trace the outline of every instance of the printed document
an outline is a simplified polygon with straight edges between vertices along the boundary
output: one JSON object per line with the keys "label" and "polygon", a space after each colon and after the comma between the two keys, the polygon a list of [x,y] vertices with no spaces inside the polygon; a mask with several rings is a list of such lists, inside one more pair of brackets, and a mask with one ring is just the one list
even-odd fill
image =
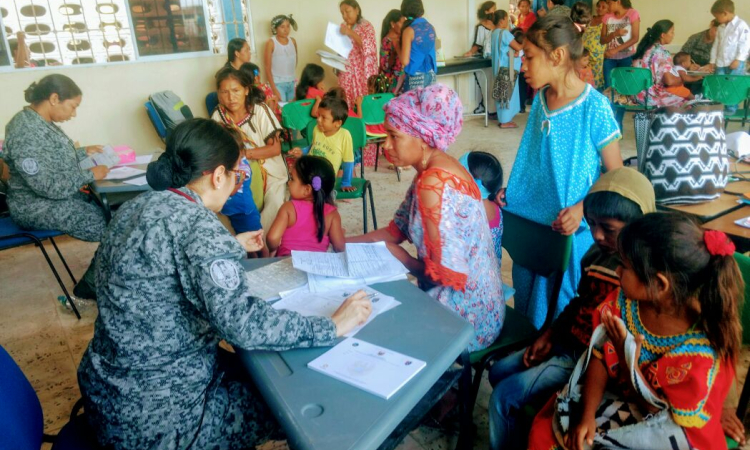
{"label": "printed document", "polygon": [[347,278],[366,278],[374,275],[383,276],[405,275],[408,271],[399,260],[394,257],[387,248],[384,242],[373,243],[347,244],[345,252],[341,253],[331,253],[296,251],[292,251],[292,259],[294,267],[307,273],[332,277]]}
{"label": "printed document", "polygon": [[355,338],[348,338],[308,364],[309,368],[371,393],[387,400],[391,397],[410,380],[426,366],[425,362],[394,351],[383,348]]}

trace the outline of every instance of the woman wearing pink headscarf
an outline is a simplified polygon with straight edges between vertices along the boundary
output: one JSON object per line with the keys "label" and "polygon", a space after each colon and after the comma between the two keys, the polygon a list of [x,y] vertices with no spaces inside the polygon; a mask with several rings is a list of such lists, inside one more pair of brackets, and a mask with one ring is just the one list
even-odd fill
{"label": "woman wearing pink headscarf", "polygon": [[[423,89],[412,90],[390,101],[385,108],[386,114],[385,127],[387,135],[383,148],[389,161],[396,166],[413,166],[417,172],[404,200],[388,227],[357,237],[347,239],[348,242],[386,242],[389,249],[419,280],[421,287],[431,296],[456,312],[475,326],[475,338],[469,347],[470,351],[480,350],[492,344],[499,335],[505,315],[505,306],[500,275],[500,265],[493,249],[493,242],[478,186],[472,177],[457,160],[445,153],[449,145],[454,142],[462,127],[462,106],[456,93],[443,85],[436,84]],[[418,258],[413,257],[399,244],[408,239],[416,246]]]}

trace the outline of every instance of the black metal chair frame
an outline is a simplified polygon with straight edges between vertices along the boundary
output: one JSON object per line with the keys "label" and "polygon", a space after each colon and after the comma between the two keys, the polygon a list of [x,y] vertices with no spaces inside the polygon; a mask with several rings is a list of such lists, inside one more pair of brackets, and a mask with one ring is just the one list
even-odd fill
{"label": "black metal chair frame", "polygon": [[16,238],[26,238],[32,242],[26,242],[4,248],[1,250],[5,250],[30,244],[31,243],[35,244],[40,250],[63,292],[77,318],[80,320],[81,316],[74,302],[72,297],[65,286],[60,276],[43,245],[43,240],[49,240],[52,244],[54,248],[75,286],[77,282],[73,274],[55,242],[52,236],[41,239],[29,233],[18,233],[5,236],[0,236],[0,240]]}

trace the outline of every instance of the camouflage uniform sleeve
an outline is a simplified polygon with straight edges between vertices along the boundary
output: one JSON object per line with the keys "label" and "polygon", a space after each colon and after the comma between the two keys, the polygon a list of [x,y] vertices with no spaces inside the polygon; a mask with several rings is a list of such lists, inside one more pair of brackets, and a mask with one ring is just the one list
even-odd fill
{"label": "camouflage uniform sleeve", "polygon": [[80,148],[76,148],[76,157],[79,162],[84,159],[88,157],[88,155],[85,147],[78,147]]}
{"label": "camouflage uniform sleeve", "polygon": [[304,347],[331,345],[336,340],[336,327],[329,317],[306,317],[293,312],[272,309],[264,300],[252,296],[242,267],[238,261],[244,252],[234,238],[224,230],[216,229],[215,224],[198,224],[192,230],[185,247],[188,263],[187,274],[200,308],[205,310],[209,320],[223,338],[234,345],[247,349],[276,350]]}
{"label": "camouflage uniform sleeve", "polygon": [[[16,136],[11,144],[15,171],[34,192],[41,197],[58,200],[67,198],[77,193],[80,188],[94,181],[93,173],[87,170],[83,170],[61,159],[62,152],[70,152],[70,148],[66,149],[54,148],[47,142],[41,142],[31,136]],[[68,160],[72,157],[68,153]]]}

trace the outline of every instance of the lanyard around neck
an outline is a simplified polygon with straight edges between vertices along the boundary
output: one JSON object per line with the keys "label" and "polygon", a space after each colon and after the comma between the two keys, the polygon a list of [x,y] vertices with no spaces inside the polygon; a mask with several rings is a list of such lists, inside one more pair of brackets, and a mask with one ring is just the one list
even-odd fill
{"label": "lanyard around neck", "polygon": [[166,189],[181,196],[185,198],[191,202],[196,203],[196,201],[191,197],[185,193],[176,189],[172,188],[170,188]]}

